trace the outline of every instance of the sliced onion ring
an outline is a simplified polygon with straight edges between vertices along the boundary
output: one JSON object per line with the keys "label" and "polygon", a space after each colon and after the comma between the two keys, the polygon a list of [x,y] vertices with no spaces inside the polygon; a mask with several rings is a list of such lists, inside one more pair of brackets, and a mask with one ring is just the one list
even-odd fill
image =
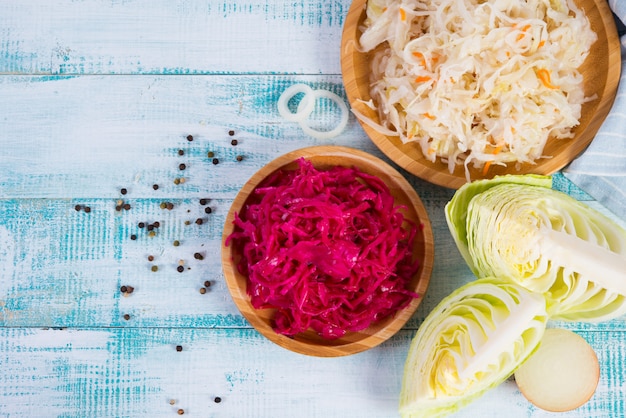
{"label": "sliced onion ring", "polygon": [[[303,131],[307,134],[317,139],[330,139],[335,137],[343,131],[347,125],[349,118],[349,111],[347,106],[341,97],[331,91],[325,90],[313,90],[313,105],[320,98],[326,98],[335,102],[340,109],[341,113],[339,124],[334,129],[327,131],[321,131],[311,128],[308,123],[308,116],[303,120],[298,122]],[[304,107],[301,111],[305,111],[311,101],[304,97],[301,101],[298,107],[298,114],[300,114],[300,106]]]}
{"label": "sliced onion ring", "polygon": [[[327,90],[314,90],[306,84],[298,83],[291,86],[284,90],[279,99],[277,105],[280,115],[287,120],[291,122],[297,122],[305,133],[310,136],[317,139],[330,139],[340,134],[346,128],[349,118],[349,111],[347,106],[341,97],[334,93]],[[318,98],[326,98],[335,102],[338,106],[341,112],[339,124],[333,129],[328,131],[322,131],[314,129],[309,125],[308,120],[309,116],[313,113]],[[299,102],[295,113],[290,111],[288,105],[290,100],[299,93],[305,93]]]}
{"label": "sliced onion ring", "polygon": [[[314,95],[313,89],[307,85],[299,83],[292,85],[283,91],[283,92],[279,98],[277,105],[280,115],[288,121],[301,123],[307,119],[313,111],[315,107],[315,100],[310,100]],[[304,93],[304,97],[300,100],[296,112],[294,113],[289,110],[288,104],[291,99],[299,93]]]}

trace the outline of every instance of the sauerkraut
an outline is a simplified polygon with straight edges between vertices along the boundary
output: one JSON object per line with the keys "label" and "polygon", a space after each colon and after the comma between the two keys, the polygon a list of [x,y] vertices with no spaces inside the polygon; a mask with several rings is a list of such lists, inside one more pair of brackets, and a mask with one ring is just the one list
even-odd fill
{"label": "sauerkraut", "polygon": [[[427,159],[434,162],[438,158],[447,163],[451,173],[458,164],[464,164],[467,178],[470,164],[486,173],[491,164],[532,163],[545,156],[543,150],[548,140],[562,140],[573,137],[573,130],[579,123],[583,103],[595,97],[585,97],[582,75],[579,70],[597,37],[583,11],[570,0],[369,0],[359,43],[363,52],[372,51],[371,68],[371,103],[379,113],[379,124],[370,119],[364,121],[386,135],[393,134],[399,136],[403,143],[416,142]],[[356,113],[362,120],[367,118]]]}

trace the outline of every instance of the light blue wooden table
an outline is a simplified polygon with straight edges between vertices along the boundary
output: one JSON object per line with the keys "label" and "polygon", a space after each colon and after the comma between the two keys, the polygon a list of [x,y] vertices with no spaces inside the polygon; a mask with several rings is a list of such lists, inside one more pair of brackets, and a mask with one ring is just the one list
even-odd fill
{"label": "light blue wooden table", "polygon": [[[335,144],[355,147],[382,157],[353,117],[342,135],[330,141],[316,141],[279,116],[275,104],[282,90],[296,82],[344,94],[339,63],[341,30],[350,0],[52,0],[4,1],[0,4],[0,417],[173,417],[179,409],[194,417],[382,417],[398,417],[397,406],[405,356],[412,336],[427,312],[449,292],[473,278],[455,248],[444,221],[443,208],[453,193],[407,175],[427,207],[435,233],[436,259],[430,288],[418,312],[403,330],[384,345],[356,355],[333,359],[315,358],[289,352],[264,339],[240,315],[226,290],[219,257],[222,226],[229,206],[242,184],[263,165],[287,151],[316,144]],[[624,417],[626,384],[626,324],[622,319],[602,324],[552,324],[576,330],[594,346],[601,364],[601,377],[597,392],[588,404],[562,417]],[[510,380],[459,413],[460,417],[534,417],[553,416],[530,406]],[[555,176],[556,187],[605,211],[561,175]],[[323,127],[336,123],[337,109],[327,106],[316,110],[316,123]],[[153,237],[137,224],[160,222]],[[120,286],[133,286],[133,294],[121,294]],[[198,292],[207,280],[212,284],[205,295]],[[172,209],[161,209],[163,201],[173,203]],[[115,210],[120,201],[131,209]]]}

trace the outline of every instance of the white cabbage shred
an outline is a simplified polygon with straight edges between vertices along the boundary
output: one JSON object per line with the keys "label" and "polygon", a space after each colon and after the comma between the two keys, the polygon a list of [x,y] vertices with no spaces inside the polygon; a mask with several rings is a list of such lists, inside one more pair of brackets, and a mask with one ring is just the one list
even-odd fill
{"label": "white cabbage shred", "polygon": [[378,107],[379,125],[360,114],[361,120],[377,127],[383,133],[395,132],[404,143],[416,142],[427,159],[434,162],[438,157],[447,163],[451,173],[458,164],[470,165],[487,170],[491,164],[532,163],[543,156],[544,147],[549,138],[562,139],[573,137],[572,129],[579,124],[582,104],[595,97],[585,97],[582,74],[577,70],[584,61],[597,37],[583,11],[570,0],[369,0],[359,43],[364,52],[372,51],[370,95]]}

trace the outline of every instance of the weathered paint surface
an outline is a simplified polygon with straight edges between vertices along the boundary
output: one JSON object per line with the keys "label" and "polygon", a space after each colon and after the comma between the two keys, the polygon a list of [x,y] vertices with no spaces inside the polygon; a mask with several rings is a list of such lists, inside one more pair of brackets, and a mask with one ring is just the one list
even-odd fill
{"label": "weathered paint surface", "polygon": [[[448,232],[442,209],[453,193],[407,175],[428,209],[435,235],[436,261],[429,290],[414,318],[390,341],[365,353],[338,359],[317,359],[285,351],[260,336],[238,312],[226,290],[219,259],[222,225],[232,200],[245,181],[264,164],[286,152],[306,146],[330,143],[355,147],[382,157],[352,116],[345,133],[331,141],[316,141],[279,116],[275,104],[282,90],[299,81],[344,95],[339,64],[339,40],[350,1],[165,1],[43,0],[0,2],[0,322],[0,417],[170,417],[181,407],[189,417],[395,417],[404,360],[411,339],[421,320],[445,295],[472,278]],[[596,349],[603,369],[598,390],[591,402],[563,417],[615,417],[624,415],[626,328],[623,319],[601,324],[558,323],[582,334]],[[510,380],[458,414],[462,417],[541,417],[550,415],[531,407]],[[329,127],[338,119],[332,103],[319,102],[312,120],[319,128]],[[555,176],[555,187],[604,210],[562,175]],[[162,225],[152,237],[138,224],[157,221]],[[119,290],[121,285],[134,286],[134,293],[124,296]],[[212,283],[206,295],[198,292],[207,279]],[[115,210],[120,201],[130,204],[130,210]],[[172,202],[173,209],[161,209],[162,202]],[[182,261],[186,269],[181,274],[175,269]]]}

